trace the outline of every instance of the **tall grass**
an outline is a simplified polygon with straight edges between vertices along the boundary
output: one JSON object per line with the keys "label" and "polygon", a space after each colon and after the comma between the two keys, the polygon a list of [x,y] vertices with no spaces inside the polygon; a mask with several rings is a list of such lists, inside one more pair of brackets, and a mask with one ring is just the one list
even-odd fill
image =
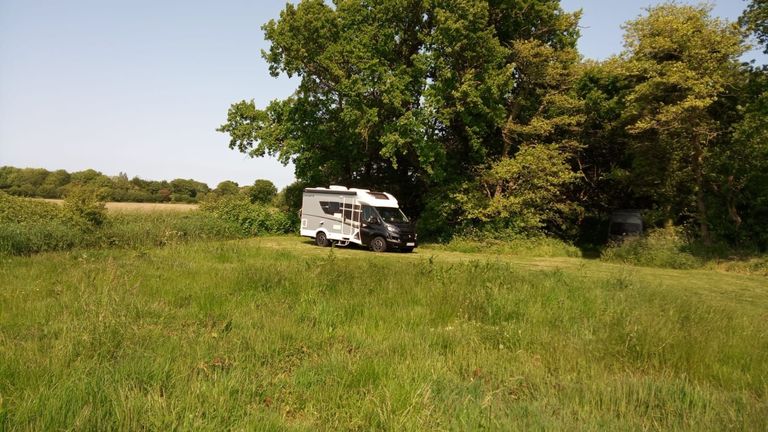
{"label": "tall grass", "polygon": [[684,269],[699,268],[704,265],[705,260],[692,254],[691,241],[680,228],[665,228],[652,230],[642,236],[629,237],[619,242],[614,243],[605,248],[601,256],[602,260],[645,266]]}
{"label": "tall grass", "polygon": [[759,254],[754,251],[738,250],[723,244],[703,245],[687,236],[684,231],[679,228],[666,228],[652,230],[640,237],[629,238],[623,241],[614,243],[605,248],[601,255],[601,259],[605,261],[652,267],[683,269],[708,268],[740,273],[757,274],[768,276],[768,256]]}
{"label": "tall grass", "polygon": [[238,226],[196,211],[186,213],[174,212],[132,213],[120,213],[108,216],[100,227],[90,227],[63,219],[52,218],[48,220],[13,222],[0,222],[0,254],[19,255],[27,255],[43,252],[76,249],[111,248],[146,248],[191,241],[240,238],[244,236]]}
{"label": "tall grass", "polygon": [[435,249],[469,253],[490,253],[510,255],[545,257],[581,257],[582,253],[579,248],[563,240],[544,236],[527,236],[508,231],[490,231],[468,230],[463,233],[455,236],[449,241],[445,243],[432,245]]}
{"label": "tall grass", "polygon": [[103,209],[104,205],[89,198],[84,192],[62,206],[53,203],[11,196],[0,192],[0,254],[21,255],[78,248],[101,248],[106,247],[129,248],[145,248],[198,240],[232,239],[271,233],[280,233],[290,231],[292,227],[288,217],[275,209],[249,204],[223,205],[229,201],[222,201],[218,204],[204,206],[203,210],[177,211],[124,211],[108,213]]}
{"label": "tall grass", "polygon": [[0,271],[0,429],[195,430],[762,430],[768,429],[768,293],[757,278],[736,275],[720,276],[710,272],[668,270],[651,275],[593,262],[595,273],[581,270],[530,271],[501,261],[489,261],[470,256],[460,262],[430,250],[431,257],[316,248],[286,237],[268,245],[261,240],[185,244],[140,252],[116,250],[48,254],[26,258],[5,258]]}

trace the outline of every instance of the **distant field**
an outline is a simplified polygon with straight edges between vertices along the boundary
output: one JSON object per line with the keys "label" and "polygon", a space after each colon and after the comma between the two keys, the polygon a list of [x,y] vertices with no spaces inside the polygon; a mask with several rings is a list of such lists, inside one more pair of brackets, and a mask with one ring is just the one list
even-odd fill
{"label": "distant field", "polygon": [[[118,202],[106,202],[106,208],[112,212],[145,212],[168,211],[180,211],[182,212],[194,210],[198,208],[198,204],[168,203],[140,203]],[[42,200],[59,204],[63,203],[63,200],[57,199],[40,199]]]}
{"label": "distant field", "polygon": [[675,270],[632,267],[575,258],[539,258],[421,248],[411,254],[374,254],[365,250],[319,248],[294,235],[127,250],[76,251],[7,258],[0,265],[0,430],[389,430],[393,431],[470,430],[689,430],[693,431],[768,430],[768,287],[767,278],[701,270]]}

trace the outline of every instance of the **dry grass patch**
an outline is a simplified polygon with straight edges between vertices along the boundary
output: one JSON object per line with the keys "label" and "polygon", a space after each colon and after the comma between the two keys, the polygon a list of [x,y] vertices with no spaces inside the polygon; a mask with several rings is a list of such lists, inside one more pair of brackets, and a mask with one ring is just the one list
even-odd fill
{"label": "dry grass patch", "polygon": [[[142,213],[151,212],[162,212],[166,211],[181,212],[186,212],[198,209],[198,204],[174,203],[144,203],[122,202],[107,202],[106,205],[107,210],[114,213],[129,213],[138,212]],[[63,204],[64,200],[58,199],[38,199],[40,200],[59,204]]]}

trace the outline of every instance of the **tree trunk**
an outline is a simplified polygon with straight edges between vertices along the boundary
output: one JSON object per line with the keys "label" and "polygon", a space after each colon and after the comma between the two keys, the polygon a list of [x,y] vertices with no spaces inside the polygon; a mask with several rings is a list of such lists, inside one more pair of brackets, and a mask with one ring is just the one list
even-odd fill
{"label": "tree trunk", "polygon": [[[507,120],[502,128],[502,149],[500,157],[502,160],[508,158],[511,150],[513,138],[509,130],[511,125],[517,118],[521,109],[521,105],[518,103],[513,103],[508,109],[508,113]],[[501,196],[502,192],[502,182],[500,181],[496,184],[495,196]]]}
{"label": "tree trunk", "polygon": [[694,140],[694,154],[693,167],[696,184],[696,195],[697,217],[699,224],[701,238],[705,245],[711,245],[711,236],[708,225],[707,208],[705,199],[704,186],[703,161],[703,151],[698,136]]}
{"label": "tree trunk", "polygon": [[734,223],[737,229],[741,226],[742,220],[740,216],[736,207],[736,194],[735,190],[737,188],[734,175],[730,175],[728,178],[728,193],[727,200],[728,212],[731,219]]}

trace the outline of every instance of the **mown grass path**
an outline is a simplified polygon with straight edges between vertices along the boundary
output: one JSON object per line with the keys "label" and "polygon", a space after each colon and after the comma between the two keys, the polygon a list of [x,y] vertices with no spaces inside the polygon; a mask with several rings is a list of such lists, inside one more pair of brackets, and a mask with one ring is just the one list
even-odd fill
{"label": "mown grass path", "polygon": [[[552,271],[557,270],[584,277],[615,277],[628,278],[638,282],[685,290],[686,293],[699,295],[716,302],[732,303],[765,310],[768,305],[768,278],[757,275],[749,275],[713,270],[681,270],[634,266],[603,262],[596,259],[571,258],[567,257],[532,257],[491,253],[469,253],[455,252],[432,248],[427,245],[410,254],[394,253],[375,255],[376,259],[408,262],[429,260],[445,263],[487,262],[508,264],[516,268],[523,269]],[[293,252],[298,255],[313,256],[321,256],[328,253],[327,249],[315,247],[308,238],[299,240],[291,237],[269,237],[249,240],[260,247]],[[371,259],[371,251],[351,246],[350,248],[335,248],[334,251],[339,257]]]}
{"label": "mown grass path", "polygon": [[143,250],[78,251],[1,259],[0,264],[0,429],[168,430],[768,430],[768,284],[766,278],[711,271],[683,271],[630,267],[572,258],[542,258],[458,253],[424,247],[411,254],[374,254],[364,250],[318,248],[297,237],[269,237],[241,241],[198,243]]}

